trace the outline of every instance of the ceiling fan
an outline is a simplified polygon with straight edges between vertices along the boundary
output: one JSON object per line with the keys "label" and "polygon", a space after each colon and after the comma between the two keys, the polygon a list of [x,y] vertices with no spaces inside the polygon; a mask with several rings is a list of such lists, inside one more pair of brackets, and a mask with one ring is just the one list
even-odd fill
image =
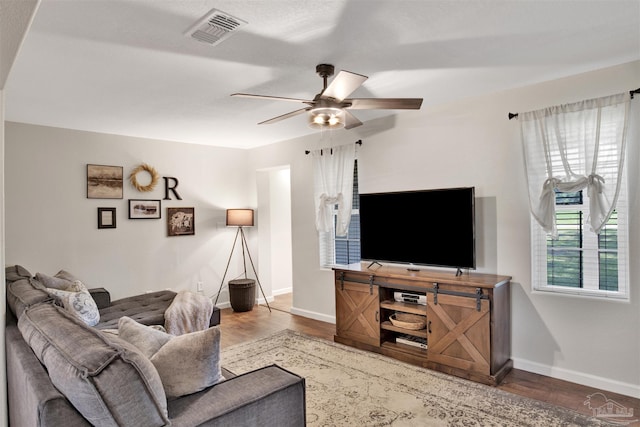
{"label": "ceiling fan", "polygon": [[315,71],[323,78],[323,90],[311,100],[302,99],[241,93],[235,93],[230,96],[295,102],[307,104],[306,108],[299,109],[264,121],[257,124],[270,124],[308,112],[309,116],[309,125],[313,128],[341,128],[350,129],[362,125],[362,122],[347,110],[386,109],[420,109],[423,99],[419,98],[346,98],[366,81],[367,76],[341,70],[328,86],[327,79],[334,74],[334,66],[329,64],[318,64]]}

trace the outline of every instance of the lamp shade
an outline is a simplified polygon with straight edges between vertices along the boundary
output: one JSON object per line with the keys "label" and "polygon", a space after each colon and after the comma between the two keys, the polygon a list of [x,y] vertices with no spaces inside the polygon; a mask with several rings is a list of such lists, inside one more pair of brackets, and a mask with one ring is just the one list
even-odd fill
{"label": "lamp shade", "polygon": [[251,209],[227,209],[226,218],[226,226],[254,226],[254,211]]}

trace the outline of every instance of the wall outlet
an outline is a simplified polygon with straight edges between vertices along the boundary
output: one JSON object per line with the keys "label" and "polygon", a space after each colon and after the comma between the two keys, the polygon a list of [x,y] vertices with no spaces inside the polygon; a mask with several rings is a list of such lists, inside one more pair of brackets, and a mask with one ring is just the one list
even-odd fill
{"label": "wall outlet", "polygon": [[199,292],[203,292],[203,283],[202,281],[198,281],[196,285],[196,291]]}

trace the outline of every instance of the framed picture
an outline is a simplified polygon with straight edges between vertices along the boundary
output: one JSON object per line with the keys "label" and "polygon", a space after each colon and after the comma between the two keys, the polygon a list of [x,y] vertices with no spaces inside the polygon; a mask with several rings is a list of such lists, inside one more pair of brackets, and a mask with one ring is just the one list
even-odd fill
{"label": "framed picture", "polygon": [[195,224],[194,207],[187,207],[185,208],[167,208],[167,218],[168,236],[195,235]]}
{"label": "framed picture", "polygon": [[116,208],[98,207],[98,229],[116,228]]}
{"label": "framed picture", "polygon": [[129,219],[157,219],[161,218],[161,200],[151,200],[133,199],[129,199]]}
{"label": "framed picture", "polygon": [[87,164],[87,198],[108,199],[123,199],[123,167],[119,166],[110,166]]}

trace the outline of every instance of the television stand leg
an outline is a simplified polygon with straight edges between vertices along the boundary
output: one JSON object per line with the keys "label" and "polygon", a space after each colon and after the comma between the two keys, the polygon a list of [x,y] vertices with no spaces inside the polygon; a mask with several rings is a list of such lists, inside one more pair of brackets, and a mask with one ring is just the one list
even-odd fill
{"label": "television stand leg", "polygon": [[457,270],[455,276],[458,277],[462,276],[463,274],[463,272],[461,268],[457,268]]}

